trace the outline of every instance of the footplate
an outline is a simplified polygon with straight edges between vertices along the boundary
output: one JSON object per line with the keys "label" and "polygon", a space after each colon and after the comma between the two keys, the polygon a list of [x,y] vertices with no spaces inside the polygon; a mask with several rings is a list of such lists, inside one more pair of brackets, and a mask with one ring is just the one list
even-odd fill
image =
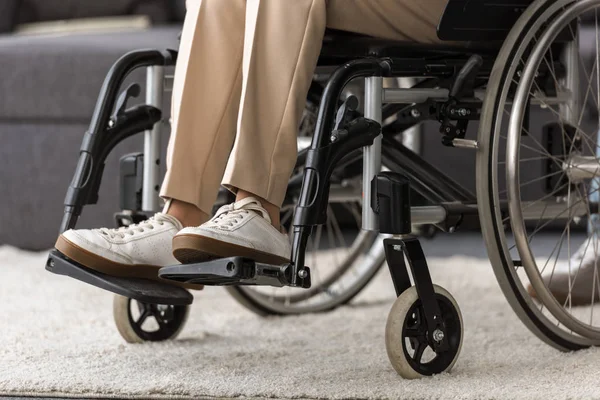
{"label": "footplate", "polygon": [[79,264],[65,256],[57,250],[52,250],[46,264],[46,270],[61,275],[69,276],[70,277],[111,292],[149,304],[180,305],[190,305],[193,301],[193,295],[183,288],[166,283],[146,279],[134,278],[123,278],[110,276],[85,267]]}
{"label": "footplate", "polygon": [[[200,263],[176,265],[161,268],[158,275],[163,279],[186,283],[201,284],[213,286],[242,285],[259,285],[281,287],[290,285],[291,280],[289,275],[292,269],[289,264],[273,265],[259,263],[247,258],[239,257],[229,257]],[[304,268],[305,273],[298,280],[300,287],[310,288],[310,273],[309,268]]]}

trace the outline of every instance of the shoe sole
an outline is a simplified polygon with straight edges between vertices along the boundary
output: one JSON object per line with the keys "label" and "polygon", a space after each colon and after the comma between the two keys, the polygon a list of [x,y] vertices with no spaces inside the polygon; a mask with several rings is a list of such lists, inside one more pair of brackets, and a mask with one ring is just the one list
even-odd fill
{"label": "shoe sole", "polygon": [[257,262],[274,265],[286,264],[290,262],[289,258],[285,258],[280,256],[271,254],[258,250],[230,243],[207,237],[196,235],[182,234],[174,237],[173,242],[173,254],[175,258],[183,264],[198,263],[212,260],[222,258],[239,256],[251,259]]}
{"label": "shoe sole", "polygon": [[118,263],[100,256],[78,246],[61,235],[58,237],[55,248],[64,255],[78,263],[88,268],[110,276],[125,278],[143,278],[186,288],[187,289],[202,290],[204,286],[196,284],[188,284],[164,280],[158,277],[158,272],[161,266],[137,264],[133,265]]}

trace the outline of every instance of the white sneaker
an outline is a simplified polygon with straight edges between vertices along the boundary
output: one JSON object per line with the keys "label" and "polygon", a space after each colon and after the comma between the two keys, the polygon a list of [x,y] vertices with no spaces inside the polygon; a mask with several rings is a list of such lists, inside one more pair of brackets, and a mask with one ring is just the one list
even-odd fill
{"label": "white sneaker", "polygon": [[105,228],[88,230],[84,229],[65,231],[58,239],[54,247],[66,256],[87,267],[113,276],[157,279],[159,268],[169,265],[179,264],[172,254],[172,240],[176,233],[183,228],[181,224],[176,218],[166,214],[158,213],[149,219],[140,223],[117,229],[109,229]]}
{"label": "white sneaker", "polygon": [[287,236],[272,226],[270,217],[259,201],[251,196],[237,202],[221,207],[211,220],[198,227],[182,229],[173,239],[173,255],[182,263],[200,262],[220,258],[238,256],[250,258],[258,262],[272,264],[281,264],[289,262],[291,247]]}

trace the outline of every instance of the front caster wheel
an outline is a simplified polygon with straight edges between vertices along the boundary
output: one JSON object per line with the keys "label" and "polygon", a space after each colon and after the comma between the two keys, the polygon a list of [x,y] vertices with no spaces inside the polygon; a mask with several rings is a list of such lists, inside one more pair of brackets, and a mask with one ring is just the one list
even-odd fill
{"label": "front caster wheel", "polygon": [[178,335],[185,324],[189,313],[189,306],[180,306],[149,304],[118,295],[115,295],[113,303],[113,315],[118,331],[125,340],[130,343],[141,343],[145,341],[162,341],[175,338]]}
{"label": "front caster wheel", "polygon": [[443,288],[437,285],[433,285],[445,327],[444,337],[448,344],[448,350],[436,353],[429,344],[427,340],[427,325],[420,299],[414,286],[402,293],[397,299],[393,305],[387,320],[385,336],[386,348],[390,362],[399,375],[407,379],[414,379],[450,371],[457,359],[462,345],[463,331],[463,322],[459,307],[454,298]]}

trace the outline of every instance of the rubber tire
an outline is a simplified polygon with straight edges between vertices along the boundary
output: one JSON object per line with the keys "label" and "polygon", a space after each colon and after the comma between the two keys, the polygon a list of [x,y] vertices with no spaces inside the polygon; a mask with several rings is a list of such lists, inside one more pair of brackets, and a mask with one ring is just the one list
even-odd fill
{"label": "rubber tire", "polygon": [[496,214],[498,205],[492,191],[494,183],[492,173],[494,155],[494,130],[499,119],[496,114],[502,91],[510,68],[515,59],[516,50],[532,26],[540,20],[539,15],[554,3],[546,0],[536,0],[526,10],[510,32],[497,57],[488,83],[480,120],[478,135],[479,148],[477,152],[476,169],[476,186],[480,223],[489,258],[497,280],[508,302],[521,321],[539,338],[546,343],[561,351],[571,351],[585,348],[591,345],[585,339],[575,340],[557,334],[547,324],[548,320],[544,320],[531,309],[532,300],[525,290],[519,291],[520,284],[514,274],[514,269],[510,255],[504,252],[502,237],[505,233],[501,221]]}
{"label": "rubber tire", "polygon": [[[388,316],[385,331],[385,344],[389,360],[393,367],[400,376],[406,379],[419,379],[426,376],[414,370],[406,358],[404,350],[405,341],[402,335],[404,322],[407,314],[417,300],[418,300],[417,287],[413,286],[401,294],[396,300],[393,305]],[[456,362],[461,351],[464,335],[464,325],[462,315],[459,307],[456,301],[450,293],[443,287],[433,284],[435,293],[444,297],[449,300],[458,313],[461,330],[461,336],[458,350],[452,362],[443,372],[449,372]]]}
{"label": "rubber tire", "polygon": [[[147,342],[137,334],[133,329],[130,323],[129,316],[129,298],[119,295],[115,295],[113,299],[113,315],[116,326],[120,334],[127,343],[143,343]],[[186,308],[183,320],[177,330],[169,337],[163,340],[171,340],[176,338],[184,327],[188,317],[190,308],[189,306],[185,306]]]}

